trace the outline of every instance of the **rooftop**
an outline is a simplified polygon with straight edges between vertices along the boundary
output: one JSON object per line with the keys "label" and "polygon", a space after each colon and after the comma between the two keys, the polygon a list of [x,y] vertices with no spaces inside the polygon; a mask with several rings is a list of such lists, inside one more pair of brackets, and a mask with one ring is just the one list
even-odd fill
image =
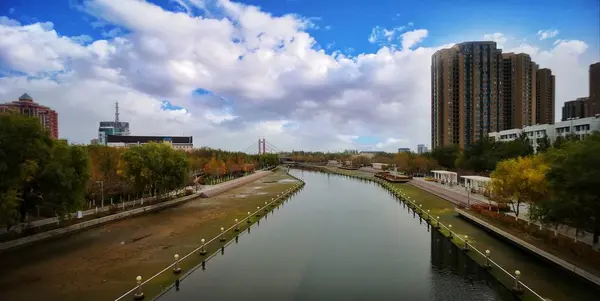
{"label": "rooftop", "polygon": [[488,182],[492,179],[488,177],[478,176],[473,175],[471,176],[461,176],[461,178],[462,178],[475,181],[484,182]]}
{"label": "rooftop", "polygon": [[22,94],[19,98],[19,100],[24,101],[22,100],[29,101],[33,101],[32,97],[26,93]]}

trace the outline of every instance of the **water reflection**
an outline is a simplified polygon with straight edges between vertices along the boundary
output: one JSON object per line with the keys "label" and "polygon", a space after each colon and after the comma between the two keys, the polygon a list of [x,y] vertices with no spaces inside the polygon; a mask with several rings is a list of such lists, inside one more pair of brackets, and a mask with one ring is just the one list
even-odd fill
{"label": "water reflection", "polygon": [[172,289],[159,300],[387,300],[513,300],[495,288],[484,277],[486,271],[477,270],[458,249],[431,231],[423,220],[405,211],[395,197],[374,184],[344,177],[304,171],[300,172],[307,184],[285,207],[268,217],[263,214],[260,227],[253,225],[252,231],[242,233],[236,242],[228,245],[226,255],[210,258],[205,271],[199,270],[182,276],[179,290]]}

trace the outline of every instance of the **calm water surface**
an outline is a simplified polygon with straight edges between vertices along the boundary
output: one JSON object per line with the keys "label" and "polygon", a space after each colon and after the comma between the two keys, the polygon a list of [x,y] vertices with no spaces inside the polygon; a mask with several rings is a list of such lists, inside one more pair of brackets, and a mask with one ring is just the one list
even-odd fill
{"label": "calm water surface", "polygon": [[159,300],[337,300],[513,300],[507,291],[488,279],[487,274],[443,238],[422,223],[383,189],[375,185],[333,175],[303,171],[292,171],[293,174],[304,179],[307,185],[289,201],[252,227],[251,232],[240,235],[239,242],[226,247],[224,255],[219,255],[207,262],[206,270],[198,269],[181,281],[180,290],[171,289]]}

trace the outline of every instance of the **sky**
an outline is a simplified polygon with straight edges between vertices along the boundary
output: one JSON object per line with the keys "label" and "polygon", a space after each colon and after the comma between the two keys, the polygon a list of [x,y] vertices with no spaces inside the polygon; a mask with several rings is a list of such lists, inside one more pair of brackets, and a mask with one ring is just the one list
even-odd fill
{"label": "sky", "polygon": [[430,144],[431,135],[430,104],[430,63],[433,52],[460,42],[474,40],[493,40],[506,52],[526,52],[543,68],[551,68],[556,78],[556,119],[560,119],[560,109],[565,101],[588,95],[588,66],[600,60],[600,9],[598,0],[455,1],[431,0],[412,1],[372,0],[319,1],[315,0],[251,0],[239,2],[224,0],[0,0],[0,102],[13,101],[26,92],[37,102],[54,108],[59,113],[59,135],[73,143],[87,143],[97,135],[99,121],[114,120],[114,102],[119,101],[121,121],[128,121],[133,135],[194,135],[194,145],[243,152],[261,136],[279,150],[336,151],[347,149],[396,151],[400,146],[416,150],[417,144]]}

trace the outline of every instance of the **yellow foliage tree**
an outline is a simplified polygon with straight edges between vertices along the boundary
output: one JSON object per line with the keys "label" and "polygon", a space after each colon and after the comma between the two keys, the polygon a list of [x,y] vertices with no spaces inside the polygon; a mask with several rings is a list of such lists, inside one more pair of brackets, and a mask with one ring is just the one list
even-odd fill
{"label": "yellow foliage tree", "polygon": [[549,165],[545,162],[541,156],[530,156],[526,157],[520,157],[501,161],[491,175],[491,180],[488,187],[491,199],[498,203],[507,203],[511,205],[517,219],[519,215],[519,209],[521,204],[534,204],[544,199],[548,196],[548,185],[545,177],[546,173],[549,169]]}

